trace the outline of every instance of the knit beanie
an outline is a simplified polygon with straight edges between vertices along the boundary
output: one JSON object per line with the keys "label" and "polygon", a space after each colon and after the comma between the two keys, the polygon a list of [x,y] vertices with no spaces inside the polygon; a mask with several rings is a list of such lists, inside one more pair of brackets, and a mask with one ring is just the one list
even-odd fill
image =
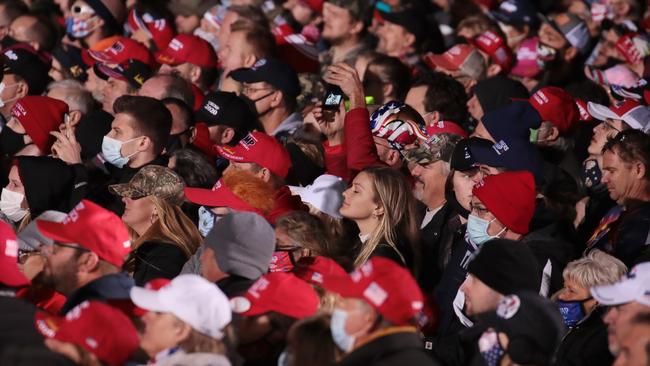
{"label": "knit beanie", "polygon": [[478,182],[473,189],[473,193],[501,223],[513,232],[524,235],[528,233],[529,229],[529,224],[532,219],[535,208],[536,191],[535,190],[535,181],[533,176],[530,172],[524,171],[512,171],[485,177],[482,181]]}
{"label": "knit beanie", "polygon": [[68,106],[65,102],[45,96],[25,96],[17,101],[11,110],[11,115],[19,121],[24,128],[27,134],[43,154],[49,154],[49,150],[54,142],[54,137],[50,135],[50,132],[57,131],[60,124],[64,123],[65,114],[68,112]]}

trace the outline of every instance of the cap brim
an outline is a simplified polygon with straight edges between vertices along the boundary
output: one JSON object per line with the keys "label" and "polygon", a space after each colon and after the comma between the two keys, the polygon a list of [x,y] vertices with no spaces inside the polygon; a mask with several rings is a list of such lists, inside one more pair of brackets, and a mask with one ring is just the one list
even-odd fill
{"label": "cap brim", "polygon": [[306,187],[294,186],[288,186],[293,196],[294,195],[301,195],[306,189]]}
{"label": "cap brim", "polygon": [[173,56],[166,52],[166,49],[165,51],[159,52],[156,56],[155,58],[157,62],[161,64],[165,64],[173,66],[176,66],[184,62],[182,62],[178,60]]}
{"label": "cap brim", "polygon": [[230,72],[229,76],[236,81],[243,83],[249,83],[266,82],[267,80],[261,77],[261,75],[254,70],[249,68],[240,68]]}
{"label": "cap brim", "polygon": [[102,64],[97,64],[97,69],[102,73],[108,77],[123,81],[127,81],[127,78],[121,73],[115,69],[113,69],[107,66]]}
{"label": "cap brim", "polygon": [[431,55],[430,58],[431,62],[438,68],[438,67],[446,70],[452,71],[456,71],[460,70],[461,65],[455,65],[448,60],[448,59],[444,57],[444,53],[440,55]]}
{"label": "cap brim", "polygon": [[117,196],[131,198],[136,197],[138,198],[147,196],[143,193],[133,187],[130,183],[125,183],[123,184],[119,184],[109,185],[108,188],[109,192]]}
{"label": "cap brim", "polygon": [[73,243],[72,236],[67,231],[64,224],[60,223],[40,220],[37,220],[37,227],[40,232],[46,237],[53,240],[58,241],[65,243]]}
{"label": "cap brim", "polygon": [[171,310],[164,306],[160,300],[159,295],[159,291],[146,289],[141,287],[132,287],[130,291],[130,297],[132,301],[137,307],[148,311],[165,312],[170,312]]}
{"label": "cap brim", "polygon": [[602,105],[591,102],[588,102],[587,106],[589,114],[595,118],[599,120],[603,121],[607,119],[612,119],[621,120],[622,118],[616,114],[607,107]]}
{"label": "cap brim", "polygon": [[254,316],[264,314],[270,312],[271,310],[257,304],[251,301],[251,299],[244,295],[245,296],[236,296],[230,300],[231,308],[232,312],[244,316]]}
{"label": "cap brim", "polygon": [[211,207],[221,207],[225,206],[219,196],[213,191],[209,189],[199,188],[194,188],[188,187],[184,189],[184,191],[186,197],[190,202],[201,205]]}
{"label": "cap brim", "polygon": [[612,285],[596,286],[591,288],[590,292],[595,300],[600,304],[608,306],[628,303],[634,301],[637,297],[635,293],[639,290],[632,280],[626,280]]}
{"label": "cap brim", "polygon": [[51,315],[43,311],[37,311],[34,316],[35,327],[38,332],[42,335],[47,338],[54,338],[58,332],[58,330],[63,322],[63,318]]}

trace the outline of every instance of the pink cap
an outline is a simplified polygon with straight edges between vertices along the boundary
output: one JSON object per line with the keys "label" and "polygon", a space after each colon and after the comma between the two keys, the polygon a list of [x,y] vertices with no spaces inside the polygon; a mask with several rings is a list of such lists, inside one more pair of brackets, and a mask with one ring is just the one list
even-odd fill
{"label": "pink cap", "polygon": [[535,37],[524,40],[516,54],[517,61],[510,74],[517,77],[534,77],[540,73],[541,69],[537,63],[537,50],[538,38]]}
{"label": "pink cap", "polygon": [[0,222],[0,267],[2,270],[0,273],[0,283],[6,286],[13,287],[20,287],[29,285],[30,282],[19,269],[18,264],[18,253],[19,245],[14,232],[10,226],[4,222]]}

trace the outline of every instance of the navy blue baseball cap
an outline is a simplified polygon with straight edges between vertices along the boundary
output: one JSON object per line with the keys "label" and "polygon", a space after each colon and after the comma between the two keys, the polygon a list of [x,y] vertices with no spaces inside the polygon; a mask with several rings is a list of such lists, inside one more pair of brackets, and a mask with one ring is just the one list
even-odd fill
{"label": "navy blue baseball cap", "polygon": [[519,26],[528,25],[535,28],[539,22],[535,5],[529,0],[507,0],[502,2],[497,10],[491,12],[490,15],[499,22],[509,25]]}
{"label": "navy blue baseball cap", "polygon": [[470,138],[459,141],[456,145],[452,153],[450,161],[450,165],[452,169],[462,172],[477,168],[479,164],[484,164],[493,167],[503,167],[503,164],[495,150],[492,149],[493,143],[488,140],[476,137],[470,137]]}
{"label": "navy blue baseball cap", "polygon": [[290,97],[296,97],[300,94],[301,90],[300,84],[296,72],[286,63],[280,60],[271,58],[259,59],[251,68],[242,68],[232,71],[229,75],[236,81],[244,83],[250,83],[265,82],[280,90],[286,95]]}
{"label": "navy blue baseball cap", "polygon": [[[544,160],[537,147],[528,141],[514,140],[500,140],[496,143],[492,145],[492,150],[498,155],[497,159],[500,164],[509,171],[517,171],[524,170],[532,173],[535,178],[536,185],[539,186],[543,183]],[[495,166],[487,163],[485,165]]]}
{"label": "navy blue baseball cap", "polygon": [[498,142],[500,140],[511,141],[515,140],[522,141],[529,141],[530,135],[530,129],[536,129],[540,127],[542,121],[541,117],[535,108],[527,101],[513,101],[510,105],[487,113],[483,117],[481,121],[494,140]]}

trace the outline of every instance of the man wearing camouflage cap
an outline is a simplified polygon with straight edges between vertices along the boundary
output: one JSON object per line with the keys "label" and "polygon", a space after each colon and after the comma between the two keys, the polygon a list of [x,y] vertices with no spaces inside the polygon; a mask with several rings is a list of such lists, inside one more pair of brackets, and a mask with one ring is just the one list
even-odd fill
{"label": "man wearing camouflage cap", "polygon": [[432,290],[434,285],[439,279],[441,274],[435,265],[440,254],[440,240],[443,228],[453,213],[445,197],[445,184],[450,173],[450,161],[455,145],[461,138],[456,135],[448,133],[441,133],[433,135],[419,146],[406,151],[405,156],[411,174],[415,181],[413,192],[416,198],[423,203],[423,219],[420,226],[420,231],[422,239],[422,272],[419,281],[425,291]]}

